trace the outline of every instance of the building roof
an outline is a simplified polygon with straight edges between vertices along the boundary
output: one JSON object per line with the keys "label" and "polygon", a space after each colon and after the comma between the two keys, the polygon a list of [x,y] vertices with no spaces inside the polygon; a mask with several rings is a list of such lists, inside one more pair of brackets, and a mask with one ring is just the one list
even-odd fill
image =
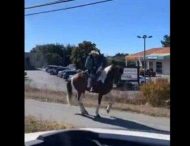
{"label": "building roof", "polygon": [[[161,56],[168,55],[166,56],[170,55],[170,47],[165,47],[161,48],[154,48],[146,50],[145,54],[147,55],[145,56],[153,56],[151,55],[157,56]],[[144,57],[144,51],[143,51],[141,52],[140,52],[126,56],[126,59],[129,60],[137,60],[143,57]]]}

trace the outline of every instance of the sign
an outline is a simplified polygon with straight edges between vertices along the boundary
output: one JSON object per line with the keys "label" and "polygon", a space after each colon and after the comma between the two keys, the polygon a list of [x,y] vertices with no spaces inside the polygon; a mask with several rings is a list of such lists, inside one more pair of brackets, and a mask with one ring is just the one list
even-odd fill
{"label": "sign", "polygon": [[121,80],[138,80],[138,72],[137,68],[124,68],[123,75],[122,73]]}
{"label": "sign", "polygon": [[155,56],[146,56],[146,59],[157,59],[159,57]]}

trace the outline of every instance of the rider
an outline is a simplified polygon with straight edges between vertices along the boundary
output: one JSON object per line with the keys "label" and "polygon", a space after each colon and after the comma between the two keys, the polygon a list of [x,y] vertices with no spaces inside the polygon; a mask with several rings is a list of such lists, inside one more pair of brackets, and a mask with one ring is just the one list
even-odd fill
{"label": "rider", "polygon": [[106,61],[103,55],[104,54],[101,54],[97,51],[96,50],[92,50],[89,54],[89,55],[86,60],[85,65],[85,67],[88,71],[89,76],[88,81],[87,88],[90,89],[91,93],[92,92],[94,91],[93,87],[93,83],[97,78],[98,77],[105,66],[106,65]]}
{"label": "rider", "polygon": [[97,78],[101,73],[104,68],[105,68],[106,64],[107,64],[106,59],[103,54],[100,54],[97,58],[97,68],[96,73],[97,77],[96,75]]}

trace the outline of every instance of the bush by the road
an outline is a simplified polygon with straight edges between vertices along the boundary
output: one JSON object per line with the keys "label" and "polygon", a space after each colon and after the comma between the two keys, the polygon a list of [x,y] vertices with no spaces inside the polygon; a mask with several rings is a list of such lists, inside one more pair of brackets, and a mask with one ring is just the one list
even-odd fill
{"label": "bush by the road", "polygon": [[148,103],[149,103],[153,106],[167,106],[167,102],[170,98],[170,82],[169,84],[168,80],[164,79],[158,79],[154,82],[150,82],[145,84],[140,87],[141,92],[142,90],[143,95]]}

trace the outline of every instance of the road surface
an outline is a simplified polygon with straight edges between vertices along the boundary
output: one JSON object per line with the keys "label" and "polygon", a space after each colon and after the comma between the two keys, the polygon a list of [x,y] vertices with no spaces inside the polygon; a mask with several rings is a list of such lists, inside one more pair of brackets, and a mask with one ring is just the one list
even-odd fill
{"label": "road surface", "polygon": [[63,122],[68,123],[76,127],[85,128],[83,127],[98,128],[121,128],[137,130],[154,131],[154,132],[158,131],[162,132],[166,131],[170,132],[170,120],[169,118],[157,117],[153,117],[141,114],[133,113],[124,111],[112,110],[108,115],[105,110],[106,109],[100,109],[100,114],[103,118],[98,119],[94,117],[95,113],[95,108],[86,108],[90,115],[91,116],[85,117],[80,115],[79,108],[78,106],[70,106],[66,104],[50,103],[46,102],[42,102],[30,99],[25,99],[25,116],[32,115],[40,118],[46,120],[51,120],[59,122]]}

